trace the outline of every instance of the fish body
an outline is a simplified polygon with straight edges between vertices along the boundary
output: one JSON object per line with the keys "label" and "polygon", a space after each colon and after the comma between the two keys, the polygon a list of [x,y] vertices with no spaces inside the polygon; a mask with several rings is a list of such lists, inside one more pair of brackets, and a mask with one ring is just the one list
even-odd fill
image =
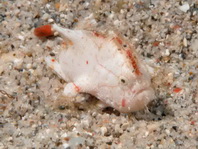
{"label": "fish body", "polygon": [[[57,60],[51,57],[46,57],[46,61],[49,67],[50,67],[66,81],[68,82],[64,89],[63,95],[70,97],[74,97],[80,93],[88,93],[96,97],[108,106],[111,106],[119,111],[124,113],[141,110],[147,106],[149,102],[155,98],[154,91],[151,85],[151,78],[147,70],[146,66],[139,58],[135,51],[134,47],[123,39],[117,34],[113,32],[105,34],[105,35],[98,32],[93,31],[81,30],[74,30],[63,28],[55,24],[50,26],[52,27],[47,26],[48,28],[47,35],[52,35],[52,33],[58,32],[62,36],[63,40],[67,41],[67,48],[62,49]],[[41,35],[45,36],[45,33],[40,33],[43,31],[41,26],[40,28],[35,29],[35,35]]]}

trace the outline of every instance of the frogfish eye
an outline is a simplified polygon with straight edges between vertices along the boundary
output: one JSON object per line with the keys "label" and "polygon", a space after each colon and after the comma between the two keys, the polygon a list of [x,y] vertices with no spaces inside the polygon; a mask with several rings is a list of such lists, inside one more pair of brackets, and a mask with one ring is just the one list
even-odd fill
{"label": "frogfish eye", "polygon": [[123,84],[126,83],[125,79],[121,79],[121,81]]}
{"label": "frogfish eye", "polygon": [[119,78],[120,82],[122,85],[126,85],[128,83],[126,78],[122,76],[122,77]]}

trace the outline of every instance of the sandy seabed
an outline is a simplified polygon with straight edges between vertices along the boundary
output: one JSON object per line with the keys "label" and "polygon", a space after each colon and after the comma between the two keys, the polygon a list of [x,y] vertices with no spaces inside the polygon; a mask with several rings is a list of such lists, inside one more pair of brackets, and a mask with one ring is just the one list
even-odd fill
{"label": "sandy seabed", "polygon": [[[198,32],[198,0],[171,0],[167,1],[157,0],[91,0],[0,0],[0,117],[0,149],[64,149],[75,148],[79,149],[83,148],[92,149],[161,149],[198,149],[198,144]],[[60,37],[44,39],[39,39],[35,37],[33,32],[35,28],[41,25],[57,23],[61,26],[68,28],[75,28],[86,17],[90,15],[91,13],[96,20],[98,25],[92,29],[100,31],[109,30],[116,30],[125,38],[133,43],[142,60],[150,66],[154,72],[152,77],[152,81],[156,94],[156,98],[146,109],[142,111],[125,114],[120,113],[111,108],[101,109],[97,107],[97,100],[84,94],[78,97],[78,101],[83,100],[81,102],[74,103],[64,99],[61,95],[64,86],[66,82],[58,77],[46,64],[44,60],[45,56],[49,55],[54,56],[58,53],[57,46],[60,42]]]}

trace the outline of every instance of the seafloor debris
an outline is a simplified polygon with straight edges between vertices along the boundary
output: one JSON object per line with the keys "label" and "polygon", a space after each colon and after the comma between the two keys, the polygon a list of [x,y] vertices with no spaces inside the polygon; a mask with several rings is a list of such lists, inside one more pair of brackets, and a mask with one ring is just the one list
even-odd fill
{"label": "seafloor debris", "polygon": [[179,7],[180,10],[184,12],[187,12],[190,8],[189,4],[188,3],[184,3],[183,5]]}

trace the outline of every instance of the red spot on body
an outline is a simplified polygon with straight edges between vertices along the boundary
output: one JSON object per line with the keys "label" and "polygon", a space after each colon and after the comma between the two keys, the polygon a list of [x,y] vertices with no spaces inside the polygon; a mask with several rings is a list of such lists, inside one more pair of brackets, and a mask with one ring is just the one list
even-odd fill
{"label": "red spot on body", "polygon": [[34,30],[34,34],[38,37],[46,37],[53,36],[54,35],[54,31],[53,33],[51,25],[44,25],[40,27],[39,27]]}
{"label": "red spot on body", "polygon": [[71,46],[75,44],[70,40],[68,42],[70,46],[71,44]]}
{"label": "red spot on body", "polygon": [[173,92],[178,93],[182,90],[181,88],[177,87],[178,88],[174,88],[173,91]]}
{"label": "red spot on body", "polygon": [[115,37],[115,39],[121,46],[123,42],[122,41],[119,37]]}
{"label": "red spot on body", "polygon": [[99,33],[95,32],[94,31],[94,35],[98,37],[100,36]]}
{"label": "red spot on body", "polygon": [[96,37],[100,37],[105,38],[105,36],[99,33],[94,31],[95,32],[93,32]]}
{"label": "red spot on body", "polygon": [[51,59],[52,62],[55,62],[55,59]]}
{"label": "red spot on body", "polygon": [[137,75],[141,75],[141,73],[139,69],[136,61],[136,57],[132,55],[132,54],[131,50],[128,50],[126,51],[127,55],[128,56],[135,71],[136,76]]}
{"label": "red spot on body", "polygon": [[125,107],[126,105],[126,100],[124,99],[122,99],[122,107]]}
{"label": "red spot on body", "polygon": [[67,43],[64,41],[62,41],[61,44],[62,47],[66,48],[67,47]]}
{"label": "red spot on body", "polygon": [[86,64],[88,64],[88,61],[86,61]]}
{"label": "red spot on body", "polygon": [[74,83],[73,84],[74,86],[76,91],[79,92],[80,92],[80,87],[78,86]]}

